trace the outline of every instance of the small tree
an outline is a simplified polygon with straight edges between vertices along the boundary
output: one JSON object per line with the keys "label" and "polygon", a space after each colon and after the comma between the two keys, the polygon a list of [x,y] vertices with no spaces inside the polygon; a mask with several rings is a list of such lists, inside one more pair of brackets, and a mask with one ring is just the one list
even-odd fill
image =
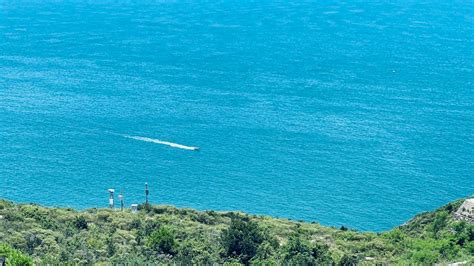
{"label": "small tree", "polygon": [[165,226],[161,226],[158,230],[155,231],[149,236],[147,244],[150,248],[159,253],[163,253],[171,255],[174,255],[176,250],[177,244],[175,240],[175,237],[171,229]]}
{"label": "small tree", "polygon": [[225,250],[225,255],[228,257],[239,258],[242,263],[248,264],[251,259],[256,255],[259,245],[264,241],[264,237],[257,223],[251,221],[247,218],[235,217],[231,219],[231,223],[228,229],[223,231],[221,237],[223,246]]}

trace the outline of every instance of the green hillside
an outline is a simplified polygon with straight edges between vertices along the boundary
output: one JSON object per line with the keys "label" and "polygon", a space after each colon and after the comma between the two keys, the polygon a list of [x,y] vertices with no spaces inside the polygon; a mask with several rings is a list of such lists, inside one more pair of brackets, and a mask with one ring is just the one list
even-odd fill
{"label": "green hillside", "polygon": [[405,225],[383,233],[361,232],[340,228],[332,228],[313,223],[308,223],[230,212],[199,211],[163,206],[142,207],[138,213],[114,211],[109,209],[91,209],[80,212],[72,209],[43,207],[31,204],[16,204],[0,199],[0,256],[5,256],[10,264],[63,264],[67,262],[83,264],[185,264],[223,264],[306,265],[331,264],[342,265],[387,263],[392,264],[403,264],[414,263],[425,264],[457,262],[474,262],[474,225],[454,220],[452,214],[461,205],[462,200],[451,203],[435,211],[421,214],[415,217]]}

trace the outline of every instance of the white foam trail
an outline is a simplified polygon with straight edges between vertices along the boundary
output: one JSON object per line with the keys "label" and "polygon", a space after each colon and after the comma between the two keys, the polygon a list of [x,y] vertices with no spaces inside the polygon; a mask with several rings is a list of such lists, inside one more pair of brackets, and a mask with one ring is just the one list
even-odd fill
{"label": "white foam trail", "polygon": [[156,139],[146,137],[136,136],[122,135],[125,137],[131,139],[148,142],[165,145],[175,148],[183,149],[188,150],[199,150],[199,147],[187,146],[180,144],[164,141],[163,141]]}

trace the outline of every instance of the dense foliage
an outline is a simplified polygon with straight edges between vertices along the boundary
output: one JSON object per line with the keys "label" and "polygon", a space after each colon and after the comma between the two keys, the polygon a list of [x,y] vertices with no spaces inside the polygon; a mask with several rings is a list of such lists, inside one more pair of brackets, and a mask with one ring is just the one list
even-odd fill
{"label": "dense foliage", "polygon": [[0,244],[0,256],[5,259],[6,265],[23,265],[27,266],[29,265],[33,265],[32,259],[19,251],[6,244]]}
{"label": "dense foliage", "polygon": [[337,228],[326,227],[313,223],[306,223],[260,216],[251,216],[239,213],[219,213],[211,211],[203,212],[166,206],[151,206],[141,209],[138,213],[115,211],[108,209],[92,209],[81,212],[62,208],[47,208],[30,204],[17,204],[0,200],[0,244],[0,256],[6,257],[10,264],[15,265],[80,263],[85,264],[173,264],[200,264],[305,265],[343,265],[393,263],[407,264],[411,263],[430,264],[463,261],[474,262],[474,224],[453,220],[453,212],[460,206],[460,201],[449,204],[433,212],[420,214],[404,225],[384,233],[358,232],[345,227]]}
{"label": "dense foliage", "polygon": [[225,256],[229,257],[233,257],[246,264],[256,255],[258,248],[264,239],[263,235],[257,223],[252,221],[247,218],[233,217],[230,224],[229,228],[224,230],[222,233],[222,245],[225,251]]}

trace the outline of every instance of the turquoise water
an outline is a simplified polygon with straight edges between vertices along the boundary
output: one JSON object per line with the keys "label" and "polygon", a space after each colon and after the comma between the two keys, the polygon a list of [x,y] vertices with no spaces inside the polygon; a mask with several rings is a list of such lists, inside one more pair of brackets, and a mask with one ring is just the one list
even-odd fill
{"label": "turquoise water", "polygon": [[[152,202],[202,209],[233,210],[319,222],[326,225],[343,225],[363,230],[385,230],[402,223],[417,213],[435,208],[451,200],[474,194],[474,5],[472,1],[323,1],[314,2],[292,1],[226,1],[222,2],[138,1],[0,1],[0,197],[16,201],[82,208],[107,206],[108,188],[124,191],[126,204],[143,201],[144,182],[149,182]],[[201,148],[197,151],[161,143],[157,140]]]}

